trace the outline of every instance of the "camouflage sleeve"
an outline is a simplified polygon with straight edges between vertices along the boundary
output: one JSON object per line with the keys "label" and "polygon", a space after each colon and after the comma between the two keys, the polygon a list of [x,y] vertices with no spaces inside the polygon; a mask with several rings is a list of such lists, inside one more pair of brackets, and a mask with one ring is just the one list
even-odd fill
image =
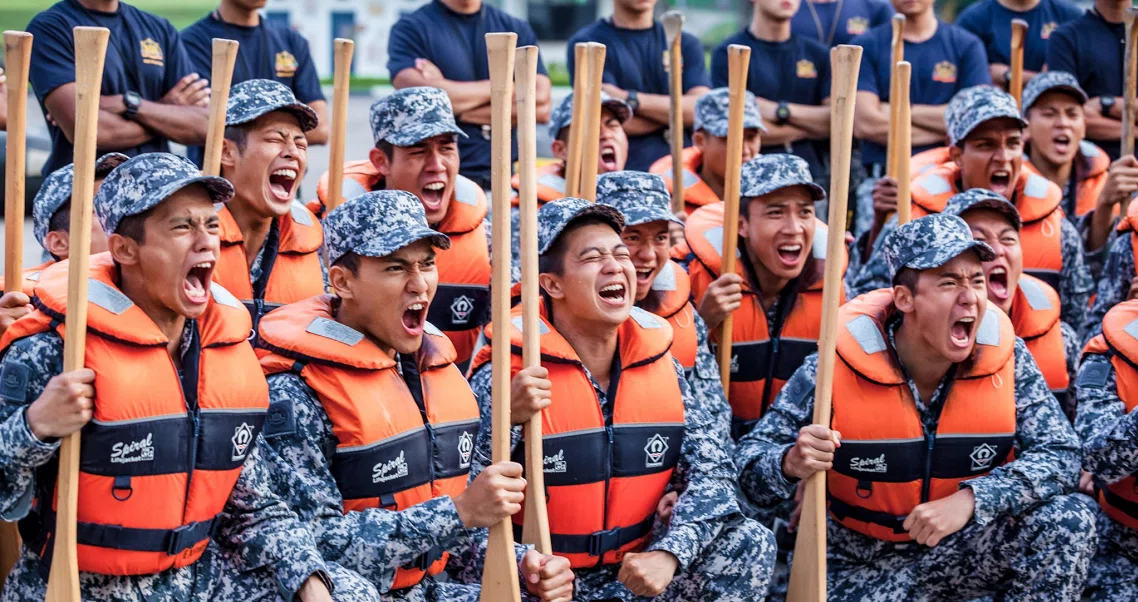
{"label": "camouflage sleeve", "polygon": [[1099,330],[1103,317],[1113,307],[1127,298],[1131,281],[1135,274],[1135,264],[1131,239],[1133,235],[1117,238],[1112,245],[1101,277],[1099,281],[1094,302],[1079,330],[1084,343]]}
{"label": "camouflage sleeve", "polygon": [[731,410],[723,389],[716,360],[710,349],[708,341],[708,327],[698,312],[693,312],[697,335],[697,354],[695,368],[688,380],[694,396],[710,413],[716,438],[728,446],[728,454],[733,455],[733,444],[730,436]]}
{"label": "camouflage sleeve", "polygon": [[1101,275],[1108,254],[1119,234],[1113,225],[1117,224],[1117,217],[1114,221],[1105,242],[1097,249],[1090,250],[1085,248],[1086,238],[1089,233],[1090,224],[1095,210],[1091,211],[1075,219],[1074,223],[1084,245],[1084,252],[1085,262],[1093,280],[1097,282]]}
{"label": "camouflage sleeve", "polygon": [[466,549],[466,532],[451,498],[445,495],[397,512],[378,508],[344,513],[342,497],[333,477],[327,453],[335,443],[332,426],[319,400],[308,386],[295,374],[279,374],[269,378],[272,424],[266,431],[266,440],[283,466],[290,469],[279,477],[276,490],[287,496],[288,504],[312,530],[326,558],[358,573],[376,585],[383,594],[388,592],[397,568],[407,564],[436,545],[449,551]]}
{"label": "camouflage sleeve", "polygon": [[752,430],[737,443],[736,454],[736,463],[740,471],[739,485],[742,491],[752,503],[764,507],[771,506],[792,498],[798,483],[789,481],[782,469],[782,462],[786,453],[795,442],[800,429],[813,422],[813,393],[815,385],[818,359],[817,354],[812,354],[805,359],[803,363],[779,393],[774,402]]}
{"label": "camouflage sleeve", "polygon": [[39,397],[52,377],[62,372],[62,339],[53,331],[21,339],[12,343],[0,362],[0,518],[7,520],[23,519],[30,510],[34,494],[36,469],[49,461],[59,448],[59,441],[41,442],[33,434],[27,420],[27,407]]}
{"label": "camouflage sleeve", "polygon": [[735,495],[735,467],[715,428],[713,416],[699,400],[694,398],[679,363],[673,359],[685,409],[685,427],[680,456],[673,482],[679,484],[674,488],[681,492],[674,508],[670,525],[663,535],[648,546],[648,551],[663,550],[671,553],[679,560],[681,569],[686,569],[716,537],[729,517],[740,512]]}
{"label": "camouflage sleeve", "polygon": [[1002,514],[1016,516],[1027,509],[1056,495],[1071,492],[1077,483],[1079,443],[1072,427],[1063,414],[1056,399],[1051,393],[1040,370],[1021,339],[1017,338],[1015,344],[1016,427],[1015,460],[994,469],[985,476],[966,481],[961,485],[971,488],[975,495],[974,520],[984,526]]}
{"label": "camouflage sleeve", "polygon": [[300,588],[310,576],[319,575],[326,584],[331,584],[331,579],[312,533],[279,495],[282,485],[276,482],[291,472],[292,467],[285,465],[266,443],[263,435],[258,434],[253,448],[249,453],[225,508],[219,518],[218,528],[213,538],[233,559],[243,572],[265,568],[273,576],[280,594],[287,600],[292,600]]}
{"label": "camouflage sleeve", "polygon": [[[492,420],[491,387],[492,364],[488,363],[476,370],[470,380],[471,388],[479,405],[480,419],[480,426],[472,459],[469,479],[473,480],[486,467],[493,463],[491,451],[492,447]],[[512,427],[511,440],[511,451],[521,442],[522,434],[522,428],[519,424]]]}
{"label": "camouflage sleeve", "polygon": [[1068,376],[1067,399],[1066,406],[1061,408],[1071,422],[1074,420],[1076,404],[1076,391],[1075,386],[1081,352],[1080,340],[1074,328],[1065,322],[1060,321],[1060,327]]}
{"label": "camouflage sleeve", "polygon": [[1060,276],[1059,294],[1061,301],[1061,319],[1070,324],[1083,324],[1091,294],[1096,286],[1085,263],[1083,240],[1074,225],[1064,219],[1061,223],[1061,240],[1062,272]]}
{"label": "camouflage sleeve", "polygon": [[[891,287],[891,280],[883,254],[883,242],[897,227],[896,218],[891,218],[883,227],[881,231],[874,241],[868,257],[859,270],[851,279],[847,276],[847,287],[850,299],[874,290]],[[863,246],[865,241],[858,241]]]}
{"label": "camouflage sleeve", "polygon": [[1082,455],[1082,468],[1108,484],[1116,483],[1138,470],[1138,412],[1128,412],[1118,394],[1115,371],[1106,355],[1093,354],[1086,357],[1080,369],[1077,385],[1078,398],[1076,422],[1076,429],[1083,442]]}

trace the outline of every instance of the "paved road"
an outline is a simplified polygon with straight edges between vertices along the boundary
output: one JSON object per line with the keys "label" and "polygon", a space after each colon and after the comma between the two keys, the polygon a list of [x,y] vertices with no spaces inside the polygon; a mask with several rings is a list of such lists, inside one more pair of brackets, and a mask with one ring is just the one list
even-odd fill
{"label": "paved road", "polygon": [[[348,161],[366,158],[368,151],[373,147],[369,118],[369,108],[374,98],[390,93],[391,88],[375,88],[370,95],[357,95],[350,97],[349,102],[345,156]],[[319,178],[328,169],[329,153],[327,146],[315,146],[310,149],[308,156],[309,162],[308,171],[302,181],[302,200],[306,200],[314,197]],[[40,263],[42,251],[32,235],[32,226],[30,219],[25,222],[24,233],[24,265],[30,267]],[[29,95],[28,131],[31,135],[38,132],[45,136],[46,127],[34,96]],[[549,142],[544,126],[538,126],[538,156],[549,156]],[[570,90],[554,89],[554,102],[560,101]],[[326,95],[331,99],[331,89],[325,89]],[[29,163],[34,159],[29,156]]]}

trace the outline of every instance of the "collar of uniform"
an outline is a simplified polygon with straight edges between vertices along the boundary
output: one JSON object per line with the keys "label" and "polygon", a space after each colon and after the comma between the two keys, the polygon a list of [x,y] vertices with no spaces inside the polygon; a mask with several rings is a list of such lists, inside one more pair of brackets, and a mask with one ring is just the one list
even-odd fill
{"label": "collar of uniform", "polygon": [[928,424],[926,418],[931,412],[934,423],[939,411],[930,412],[942,404],[951,382],[954,378],[957,364],[953,364],[937,386],[929,402],[927,404],[920,394],[919,390],[897,353],[895,334],[903,320],[903,314],[897,310],[888,320],[885,327],[888,341],[888,350],[893,356],[910,391],[915,404],[922,417],[922,423]]}

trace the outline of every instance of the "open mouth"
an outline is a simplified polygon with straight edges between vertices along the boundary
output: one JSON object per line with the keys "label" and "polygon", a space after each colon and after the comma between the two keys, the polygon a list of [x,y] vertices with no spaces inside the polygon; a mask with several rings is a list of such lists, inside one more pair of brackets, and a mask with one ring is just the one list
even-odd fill
{"label": "open mouth", "polygon": [[961,348],[968,347],[975,324],[975,317],[966,317],[953,322],[950,332],[950,338],[953,345]]}
{"label": "open mouth", "polygon": [[624,284],[618,283],[614,283],[601,288],[599,295],[605,303],[615,306],[623,306],[627,297],[627,288]]}
{"label": "open mouth", "polygon": [[443,206],[444,196],[446,185],[445,181],[433,181],[422,187],[421,198],[425,208],[429,212],[437,211]]}
{"label": "open mouth", "polygon": [[289,168],[284,168],[273,171],[270,175],[269,180],[270,192],[276,200],[283,202],[287,202],[291,200],[294,187],[298,175],[296,170]]}
{"label": "open mouth", "polygon": [[1058,153],[1065,155],[1072,149],[1072,144],[1071,137],[1065,134],[1061,134],[1053,137],[1053,146]]}
{"label": "open mouth", "polygon": [[1010,171],[1004,170],[999,170],[992,173],[990,180],[990,188],[991,190],[1000,194],[1006,198],[1008,198],[1008,192],[1010,188],[1011,179],[1011,175]]}
{"label": "open mouth", "polygon": [[193,304],[205,304],[208,300],[208,287],[214,266],[214,262],[210,261],[197,263],[190,268],[183,281],[183,291],[189,301]]}
{"label": "open mouth", "polygon": [[599,156],[600,170],[603,173],[618,171],[617,158],[616,150],[611,147],[607,146],[600,150]]}
{"label": "open mouth", "polygon": [[989,273],[987,277],[989,294],[1000,301],[1004,301],[1009,297],[1008,276],[1006,268],[1002,267],[995,267]]}
{"label": "open mouth", "polygon": [[787,267],[794,267],[798,265],[802,256],[803,244],[786,244],[778,247],[777,252],[780,261]]}
{"label": "open mouth", "polygon": [[650,267],[646,268],[636,268],[635,273],[638,287],[647,285],[650,286],[655,271],[655,267]]}
{"label": "open mouth", "polygon": [[404,311],[402,317],[402,325],[409,336],[417,336],[422,333],[426,315],[426,303],[421,302],[417,302],[407,306]]}

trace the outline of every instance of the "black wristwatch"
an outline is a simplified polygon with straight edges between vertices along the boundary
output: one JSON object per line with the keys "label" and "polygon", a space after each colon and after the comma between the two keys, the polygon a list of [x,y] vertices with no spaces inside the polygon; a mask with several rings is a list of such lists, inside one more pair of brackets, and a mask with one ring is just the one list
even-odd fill
{"label": "black wristwatch", "polygon": [[125,106],[125,110],[123,114],[124,119],[133,120],[137,114],[141,105],[142,99],[138,93],[133,91],[128,91],[123,94],[123,101]]}
{"label": "black wristwatch", "polygon": [[1102,112],[1103,116],[1107,117],[1111,117],[1111,112],[1116,103],[1115,97],[1111,96],[1105,95],[1100,97],[1100,104],[1102,108]]}
{"label": "black wristwatch", "polygon": [[637,112],[640,105],[638,97],[638,92],[634,90],[629,90],[626,97],[625,102],[629,107],[632,113],[634,114]]}
{"label": "black wristwatch", "polygon": [[788,103],[785,101],[779,101],[775,114],[776,118],[776,123],[779,125],[783,125],[789,122],[791,114]]}

